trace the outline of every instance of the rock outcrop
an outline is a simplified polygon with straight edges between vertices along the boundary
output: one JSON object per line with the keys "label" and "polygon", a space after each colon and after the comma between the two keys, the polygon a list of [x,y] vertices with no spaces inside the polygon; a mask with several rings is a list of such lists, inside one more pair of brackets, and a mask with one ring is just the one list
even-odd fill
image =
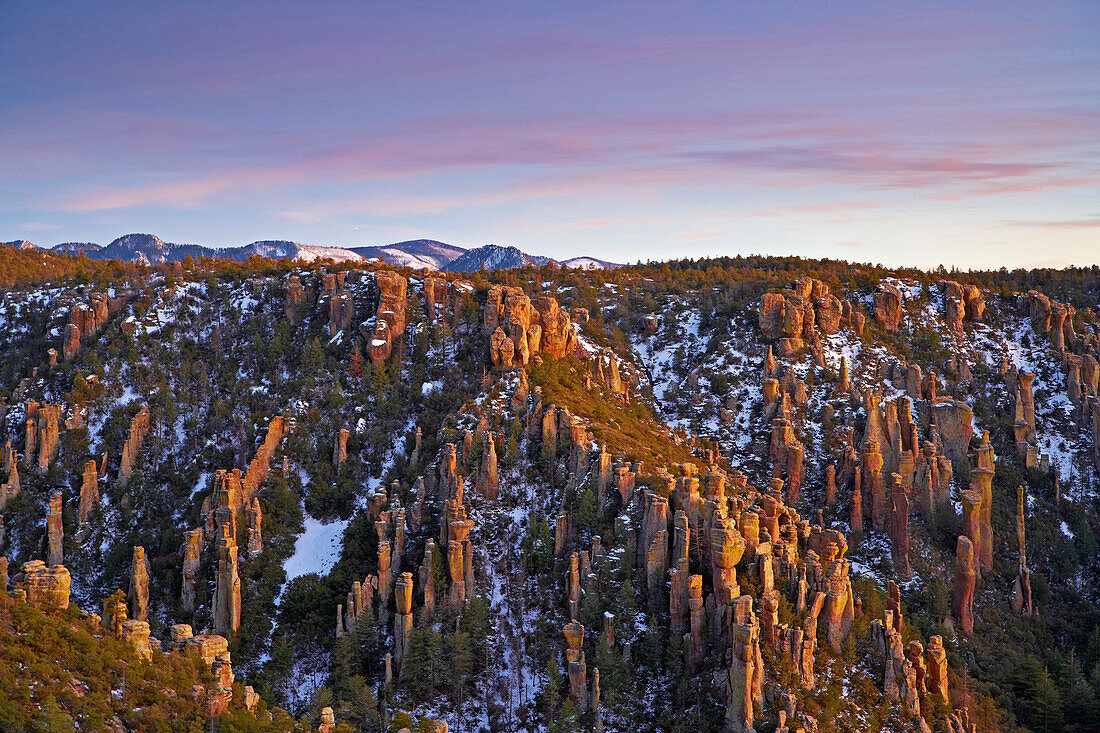
{"label": "rock outcrop", "polygon": [[318,299],[318,307],[327,315],[329,336],[333,337],[353,323],[355,313],[354,296],[345,289],[346,273],[342,272],[326,273],[322,276],[322,289]]}
{"label": "rock outcrop", "polygon": [[24,563],[21,573],[14,578],[13,582],[16,592],[24,592],[27,602],[40,606],[64,610],[68,609],[71,583],[71,576],[65,566],[60,564],[49,567],[41,560],[35,560]]}
{"label": "rock outcrop", "polygon": [[284,286],[284,310],[287,321],[293,324],[297,321],[298,311],[304,299],[304,289],[299,276],[295,275],[289,277]]}
{"label": "rock outcrop", "polygon": [[981,291],[977,286],[969,284],[960,284],[954,281],[948,280],[941,283],[944,290],[944,317],[950,329],[958,333],[963,333],[963,320],[981,321],[986,307]]}
{"label": "rock outcrop", "polygon": [[970,468],[968,454],[970,441],[973,435],[973,412],[969,405],[959,400],[946,399],[932,404],[932,410],[938,435],[942,442],[945,455],[950,459],[955,473],[966,476]]}
{"label": "rock outcrop", "polygon": [[111,310],[111,299],[104,293],[92,293],[88,303],[80,302],[73,305],[70,314],[70,319],[63,331],[62,346],[62,355],[65,360],[71,360],[79,353],[82,343],[89,341],[101,332],[107,321]]}
{"label": "rock outcrop", "polygon": [[766,293],[761,299],[758,323],[766,339],[775,341],[779,354],[786,357],[792,356],[802,351],[806,346],[819,343],[821,336],[835,334],[847,323],[857,335],[862,332],[863,316],[853,309],[848,301],[842,301],[830,292],[829,286],[819,280],[808,278],[801,278],[780,292]]}
{"label": "rock outcrop", "polygon": [[84,464],[80,494],[79,513],[79,525],[85,525],[91,512],[98,507],[100,497],[98,483],[98,467],[93,459]]}
{"label": "rock outcrop", "polygon": [[375,279],[379,292],[379,302],[376,313],[375,327],[370,339],[370,357],[373,364],[378,365],[390,358],[396,341],[401,338],[405,331],[407,303],[407,279],[392,271],[380,270],[375,273]]}
{"label": "rock outcrop", "polygon": [[123,447],[119,472],[119,484],[124,486],[132,474],[139,450],[144,439],[150,428],[150,413],[146,404],[131,421],[128,437]]}
{"label": "rock outcrop", "polygon": [[560,307],[556,299],[548,296],[529,298],[521,288],[493,285],[489,290],[482,312],[483,333],[490,335],[490,360],[494,365],[509,366],[527,366],[534,355],[542,354],[558,359],[577,350],[578,339],[567,311]]}
{"label": "rock outcrop", "polygon": [[888,283],[880,283],[873,297],[873,312],[874,318],[887,332],[894,332],[898,330],[902,314],[902,295],[898,288]]}
{"label": "rock outcrop", "polygon": [[567,673],[571,693],[577,710],[581,712],[586,711],[588,702],[587,690],[587,670],[584,652],[582,646],[584,635],[584,627],[574,620],[564,626],[563,630],[567,644],[565,653]]}

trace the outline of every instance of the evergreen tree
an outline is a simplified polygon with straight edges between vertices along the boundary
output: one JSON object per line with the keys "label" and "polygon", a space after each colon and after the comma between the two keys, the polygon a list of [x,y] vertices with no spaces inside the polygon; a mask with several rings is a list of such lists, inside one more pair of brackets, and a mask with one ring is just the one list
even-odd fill
{"label": "evergreen tree", "polygon": [[555,721],[559,705],[563,678],[556,654],[552,653],[548,660],[546,670],[546,682],[541,693],[541,701],[544,713],[545,722],[550,723]]}
{"label": "evergreen tree", "polygon": [[441,658],[442,638],[439,632],[429,629],[414,629],[410,635],[409,652],[401,672],[401,678],[407,690],[418,700],[426,700],[434,693],[446,674],[447,666]]}
{"label": "evergreen tree", "polygon": [[448,639],[447,649],[449,656],[449,678],[452,697],[460,711],[464,700],[465,686],[473,665],[473,651],[469,634],[459,628]]}

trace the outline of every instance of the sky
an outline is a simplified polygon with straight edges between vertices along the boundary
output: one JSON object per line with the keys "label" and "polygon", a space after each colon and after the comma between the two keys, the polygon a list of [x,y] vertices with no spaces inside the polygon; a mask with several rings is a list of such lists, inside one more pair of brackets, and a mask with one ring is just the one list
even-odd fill
{"label": "sky", "polygon": [[930,268],[1056,267],[1100,263],[1100,2],[815,0],[695,2],[488,1],[452,2],[69,2],[0,0],[0,240],[27,239],[44,247],[68,241],[108,242],[128,232],[146,232],[172,242],[232,247],[267,238],[346,248],[425,237],[470,247],[494,243],[560,259],[586,255],[622,262],[737,254],[797,255]]}

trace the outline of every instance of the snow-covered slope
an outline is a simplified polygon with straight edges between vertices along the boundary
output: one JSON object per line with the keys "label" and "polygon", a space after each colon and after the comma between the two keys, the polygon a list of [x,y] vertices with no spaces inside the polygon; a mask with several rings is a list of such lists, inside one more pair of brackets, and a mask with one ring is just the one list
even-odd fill
{"label": "snow-covered slope", "polygon": [[585,256],[581,256],[565,260],[561,263],[567,267],[575,269],[613,269],[623,266],[620,264]]}
{"label": "snow-covered slope", "polygon": [[553,261],[551,258],[526,254],[513,246],[503,247],[496,245],[486,245],[470,250],[451,262],[443,269],[450,272],[475,272],[480,270],[509,269],[531,266],[537,267]]}
{"label": "snow-covered slope", "polygon": [[378,259],[393,265],[414,268],[426,268],[432,270],[441,270],[450,262],[466,252],[464,248],[430,239],[420,239],[400,242],[384,246],[374,246],[353,248],[352,251],[368,259]]}
{"label": "snow-covered slope", "polygon": [[95,243],[87,242],[69,242],[54,246],[50,251],[57,254],[78,255],[82,253],[87,253],[89,257],[94,258],[94,253],[103,250],[103,246]]}
{"label": "snow-covered slope", "polygon": [[362,256],[349,250],[341,248],[316,246],[296,245],[297,249],[294,258],[303,261],[309,262],[320,259],[329,259],[339,262],[345,262],[352,261],[357,262],[365,260]]}
{"label": "snow-covered slope", "polygon": [[40,249],[38,246],[26,240],[16,240],[14,241],[0,243],[5,246],[10,246],[20,250],[27,250]]}

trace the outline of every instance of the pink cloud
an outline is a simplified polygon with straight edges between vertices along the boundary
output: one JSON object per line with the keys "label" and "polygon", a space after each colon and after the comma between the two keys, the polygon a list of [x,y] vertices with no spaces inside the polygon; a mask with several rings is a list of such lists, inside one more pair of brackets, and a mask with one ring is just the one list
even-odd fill
{"label": "pink cloud", "polygon": [[1027,227],[1047,229],[1083,229],[1100,228],[1100,216],[1095,216],[1091,218],[1064,220],[1036,221],[1014,221],[1006,222],[1007,225],[1017,227]]}
{"label": "pink cloud", "polygon": [[[997,144],[913,142],[883,125],[854,127],[820,122],[817,113],[782,115],[750,112],[741,114],[632,116],[608,115],[592,120],[567,116],[501,120],[480,115],[438,116],[367,131],[306,129],[274,133],[168,125],[162,133],[172,141],[157,142],[157,134],[146,130],[135,136],[138,149],[195,149],[183,162],[147,165],[140,170],[168,181],[148,185],[129,183],[78,190],[63,199],[60,209],[83,211],[153,205],[192,207],[215,195],[279,185],[340,181],[368,184],[406,179],[408,190],[385,194],[402,213],[432,213],[464,205],[489,205],[517,199],[626,192],[662,197],[676,186],[748,186],[789,191],[831,185],[853,186],[865,192],[911,190],[944,200],[1050,190],[1094,184],[1100,180],[1097,170],[1054,140],[1016,140]],[[853,211],[884,206],[859,193],[853,198],[787,206],[747,214],[762,217]],[[426,179],[467,176],[460,188],[454,182],[425,186]],[[379,210],[379,202],[373,194],[368,205],[358,202],[360,209]],[[257,152],[222,155],[222,148]],[[146,119],[137,118],[132,127],[144,131]],[[226,167],[225,159],[240,161]]]}
{"label": "pink cloud", "polygon": [[280,218],[300,223],[317,223],[323,221],[322,217],[312,213],[296,211],[277,211],[274,215]]}

